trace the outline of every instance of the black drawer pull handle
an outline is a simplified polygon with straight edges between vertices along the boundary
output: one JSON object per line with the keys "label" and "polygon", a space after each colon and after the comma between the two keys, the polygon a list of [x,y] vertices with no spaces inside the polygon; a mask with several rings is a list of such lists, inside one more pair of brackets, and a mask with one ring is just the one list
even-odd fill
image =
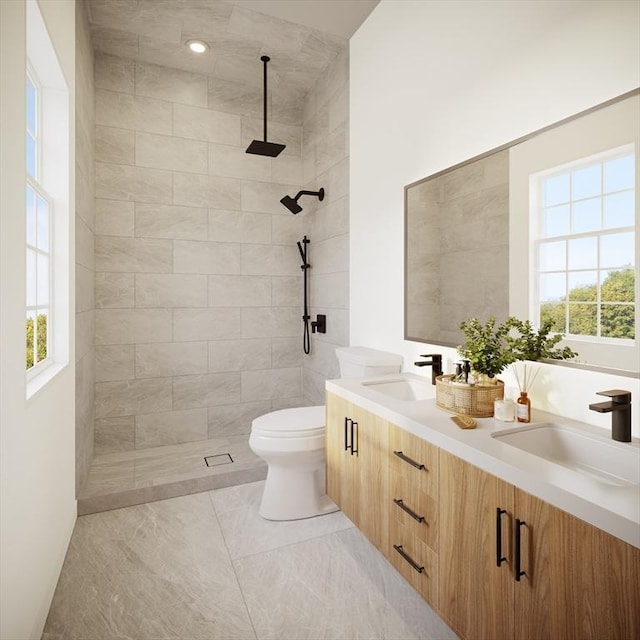
{"label": "black drawer pull handle", "polygon": [[417,469],[421,470],[425,469],[425,465],[417,462],[408,457],[401,451],[393,451],[394,455],[395,455],[404,461],[408,463]]}
{"label": "black drawer pull handle", "polygon": [[393,502],[409,515],[418,522],[421,523],[425,521],[424,517],[417,514],[411,509],[405,505],[402,499],[398,498],[393,498]]}
{"label": "black drawer pull handle", "polygon": [[344,424],[344,450],[347,451],[349,450],[348,437],[348,422],[351,420],[347,417],[345,417]]}
{"label": "black drawer pull handle", "polygon": [[402,545],[395,545],[394,543],[393,547],[412,567],[414,569],[419,573],[424,573],[424,566],[419,566],[403,549]]}
{"label": "black drawer pull handle", "polygon": [[515,523],[515,580],[519,583],[521,576],[526,576],[526,572],[521,569],[521,532],[520,530],[522,526],[526,526],[526,522],[516,518]]}
{"label": "black drawer pull handle", "polygon": [[502,514],[507,513],[507,511],[498,507],[496,510],[496,558],[497,566],[500,567],[503,562],[507,561],[507,558],[502,555],[502,539],[501,518]]}

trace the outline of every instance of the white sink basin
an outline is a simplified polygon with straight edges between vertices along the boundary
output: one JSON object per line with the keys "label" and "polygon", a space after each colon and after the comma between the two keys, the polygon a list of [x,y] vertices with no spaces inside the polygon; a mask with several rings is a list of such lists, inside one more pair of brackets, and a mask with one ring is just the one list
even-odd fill
{"label": "white sink basin", "polygon": [[640,485],[640,449],[628,443],[618,443],[605,436],[601,436],[562,425],[550,423],[535,425],[493,433],[493,437],[512,446],[606,483],[621,486]]}
{"label": "white sink basin", "polygon": [[362,385],[396,400],[412,401],[428,399],[434,397],[434,392],[431,384],[427,381],[418,380],[411,378],[398,378],[396,379],[372,380],[363,381]]}

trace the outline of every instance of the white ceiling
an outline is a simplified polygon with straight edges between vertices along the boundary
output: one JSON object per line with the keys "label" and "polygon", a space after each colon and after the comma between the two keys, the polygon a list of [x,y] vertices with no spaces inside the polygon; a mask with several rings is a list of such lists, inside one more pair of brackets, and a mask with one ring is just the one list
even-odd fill
{"label": "white ceiling", "polygon": [[381,0],[229,0],[234,4],[268,15],[312,28],[324,32],[347,39],[351,37]]}

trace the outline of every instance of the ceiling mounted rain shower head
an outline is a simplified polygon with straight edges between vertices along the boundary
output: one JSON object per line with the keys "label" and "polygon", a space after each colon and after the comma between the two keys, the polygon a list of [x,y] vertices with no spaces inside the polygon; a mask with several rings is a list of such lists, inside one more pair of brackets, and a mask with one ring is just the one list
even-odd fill
{"label": "ceiling mounted rain shower head", "polygon": [[293,215],[300,213],[303,209],[297,202],[302,195],[308,195],[317,196],[320,201],[323,201],[325,193],[324,188],[320,188],[319,191],[309,191],[305,190],[299,191],[295,198],[288,195],[284,196],[280,201]]}
{"label": "ceiling mounted rain shower head", "polygon": [[264,124],[264,140],[253,140],[247,148],[246,153],[270,157],[276,157],[285,149],[286,145],[267,141],[267,64],[270,60],[269,56],[263,55],[261,59],[264,65],[264,70],[263,74],[264,80],[263,110]]}

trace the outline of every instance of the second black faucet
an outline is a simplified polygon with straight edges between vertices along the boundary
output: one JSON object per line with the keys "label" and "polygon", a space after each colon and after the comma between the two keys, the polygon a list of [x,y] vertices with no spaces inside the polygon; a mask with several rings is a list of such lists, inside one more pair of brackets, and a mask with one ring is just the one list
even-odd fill
{"label": "second black faucet", "polygon": [[430,358],[430,360],[424,361],[420,361],[414,362],[415,366],[421,367],[428,366],[432,366],[432,384],[436,386],[436,378],[443,374],[442,367],[442,354],[424,354],[419,357],[424,358]]}

